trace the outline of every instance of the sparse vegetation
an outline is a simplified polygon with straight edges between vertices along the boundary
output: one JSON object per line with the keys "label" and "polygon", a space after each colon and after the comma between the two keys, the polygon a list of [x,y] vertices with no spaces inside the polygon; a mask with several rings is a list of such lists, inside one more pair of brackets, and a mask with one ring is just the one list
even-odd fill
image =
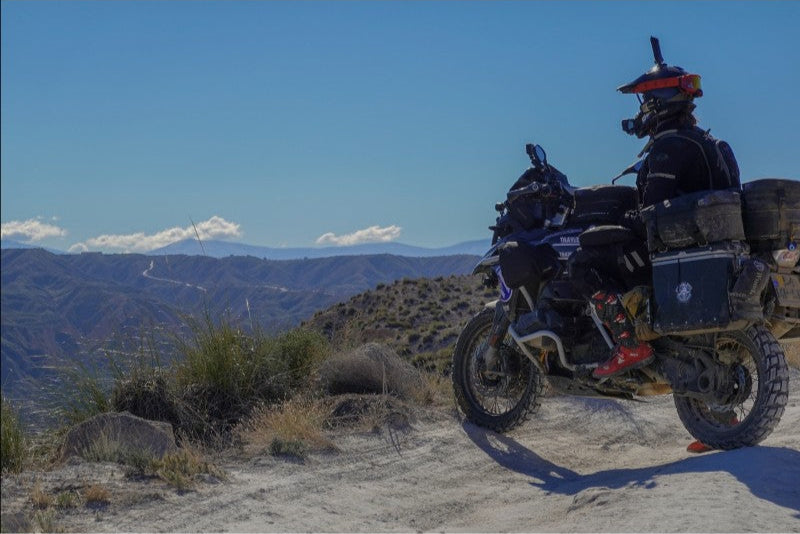
{"label": "sparse vegetation", "polygon": [[[411,405],[436,403],[450,397],[447,379],[451,346],[466,316],[489,296],[472,277],[442,277],[425,281],[406,279],[379,287],[320,313],[299,328],[277,335],[264,335],[253,322],[245,329],[226,319],[212,320],[210,313],[189,322],[188,334],[176,343],[176,353],[161,359],[154,346],[125,362],[109,357],[110,377],[102,377],[101,367],[83,367],[69,379],[74,391],[63,407],[67,422],[74,424],[104,411],[127,411],[135,415],[172,424],[182,449],[159,459],[108,440],[95,442],[82,456],[89,460],[121,463],[129,477],[159,478],[179,490],[189,490],[203,473],[221,479],[225,475],[193,448],[193,443],[229,446],[238,442],[248,451],[303,460],[314,451],[336,450],[327,433],[343,424],[371,430],[386,425],[408,424]],[[63,512],[80,505],[101,506],[111,502],[110,490],[100,485],[48,492],[40,491],[30,496],[41,518],[28,517],[35,529],[41,520],[55,528],[53,511]],[[6,429],[14,419],[5,415],[9,407],[3,402],[3,470],[7,470]]]}
{"label": "sparse vegetation", "polygon": [[483,286],[479,278],[472,276],[450,276],[431,279],[403,279],[355,296],[346,302],[317,313],[304,325],[325,335],[337,350],[350,350],[369,342],[384,342],[408,361],[423,363],[426,370],[447,373],[450,368],[445,364],[428,365],[428,357],[414,358],[418,355],[441,355],[441,351],[452,349],[460,329],[474,313],[480,310],[485,302],[495,298],[495,290]]}

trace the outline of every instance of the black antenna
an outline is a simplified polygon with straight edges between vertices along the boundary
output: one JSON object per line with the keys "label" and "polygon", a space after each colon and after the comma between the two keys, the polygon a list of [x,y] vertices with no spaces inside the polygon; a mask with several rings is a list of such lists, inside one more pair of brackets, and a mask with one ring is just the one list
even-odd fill
{"label": "black antenna", "polygon": [[657,66],[661,67],[666,66],[661,52],[660,45],[658,38],[651,36],[650,39],[653,52],[654,59]]}

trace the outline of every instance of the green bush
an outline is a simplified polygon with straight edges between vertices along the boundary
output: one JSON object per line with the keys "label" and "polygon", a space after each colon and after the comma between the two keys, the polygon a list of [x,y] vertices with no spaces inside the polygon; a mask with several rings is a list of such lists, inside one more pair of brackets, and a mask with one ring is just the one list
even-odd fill
{"label": "green bush", "polygon": [[215,324],[207,316],[204,321],[192,323],[193,339],[181,344],[180,351],[184,357],[176,369],[177,386],[183,391],[182,399],[185,405],[190,406],[217,430],[224,432],[229,430],[256,404],[276,402],[288,398],[312,377],[318,364],[327,357],[330,350],[328,342],[321,334],[298,328],[277,337],[268,337],[258,332],[249,335],[225,321]]}
{"label": "green bush", "polygon": [[3,396],[2,401],[2,410],[0,424],[1,429],[0,442],[0,461],[2,473],[11,472],[13,473],[21,471],[24,466],[26,459],[26,442],[24,434],[16,413]]}

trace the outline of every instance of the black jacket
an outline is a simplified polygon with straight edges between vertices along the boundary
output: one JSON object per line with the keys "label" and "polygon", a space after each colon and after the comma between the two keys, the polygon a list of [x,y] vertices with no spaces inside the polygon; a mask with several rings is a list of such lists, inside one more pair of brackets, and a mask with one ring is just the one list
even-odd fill
{"label": "black jacket", "polygon": [[649,151],[639,172],[636,181],[642,207],[697,191],[735,188],[741,189],[738,165],[730,147],[726,142],[715,139],[707,132],[684,121],[680,122],[676,121],[665,123],[652,137],[649,144]]}

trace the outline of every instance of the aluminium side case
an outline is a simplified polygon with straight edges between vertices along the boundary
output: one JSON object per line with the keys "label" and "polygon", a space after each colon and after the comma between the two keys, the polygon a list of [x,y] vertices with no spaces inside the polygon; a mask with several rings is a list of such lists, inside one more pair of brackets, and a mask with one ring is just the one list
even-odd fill
{"label": "aluminium side case", "polygon": [[735,277],[741,252],[741,248],[731,244],[719,244],[661,253],[652,255],[653,277],[653,296],[651,300],[653,323],[653,329],[660,334],[692,334],[722,331],[736,327],[731,311],[729,292]]}

